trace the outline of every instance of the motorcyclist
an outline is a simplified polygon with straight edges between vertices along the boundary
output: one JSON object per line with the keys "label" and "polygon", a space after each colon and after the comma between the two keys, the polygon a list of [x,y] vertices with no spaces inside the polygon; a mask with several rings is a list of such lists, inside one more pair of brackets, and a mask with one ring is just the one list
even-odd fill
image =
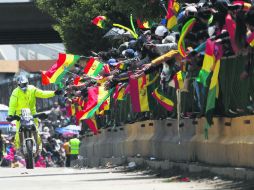
{"label": "motorcyclist", "polygon": [[[22,75],[17,78],[17,81],[18,87],[14,89],[11,95],[9,103],[9,109],[8,114],[7,121],[12,121],[15,115],[21,116],[21,110],[24,108],[28,108],[32,111],[31,112],[32,115],[36,114],[36,98],[50,98],[56,96],[54,95],[59,95],[63,92],[61,90],[51,91],[44,91],[39,89],[34,86],[29,84],[27,77],[23,75]],[[20,122],[18,121],[16,122],[16,126],[15,145],[16,149],[19,149],[23,144],[23,140],[22,131],[20,131]],[[37,146],[37,152],[39,149],[40,144],[41,146],[41,140],[37,131],[38,131],[38,121],[39,120],[35,119],[36,129],[34,132],[34,136]]]}

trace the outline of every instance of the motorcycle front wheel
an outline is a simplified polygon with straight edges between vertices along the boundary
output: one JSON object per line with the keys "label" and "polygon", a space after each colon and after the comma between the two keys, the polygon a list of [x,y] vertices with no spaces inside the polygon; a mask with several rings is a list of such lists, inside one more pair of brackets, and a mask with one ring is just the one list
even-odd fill
{"label": "motorcycle front wheel", "polygon": [[25,162],[26,160],[26,168],[28,169],[32,169],[34,168],[33,157],[33,145],[32,141],[28,140],[29,141],[26,141],[27,154],[26,157]]}

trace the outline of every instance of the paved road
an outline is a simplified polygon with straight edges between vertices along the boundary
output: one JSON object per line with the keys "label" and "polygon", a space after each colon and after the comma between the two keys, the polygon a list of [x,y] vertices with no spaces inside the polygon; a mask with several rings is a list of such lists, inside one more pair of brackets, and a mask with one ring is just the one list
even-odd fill
{"label": "paved road", "polygon": [[221,187],[229,182],[222,181],[204,180],[185,182],[167,182],[167,178],[157,178],[151,175],[146,175],[140,172],[134,172],[126,173],[114,170],[104,169],[76,169],[56,168],[52,168],[28,170],[21,168],[0,168],[0,189],[3,190],[50,190],[54,189],[55,190],[101,190],[99,189],[108,190],[189,190],[189,189],[193,190],[218,189],[226,189]]}

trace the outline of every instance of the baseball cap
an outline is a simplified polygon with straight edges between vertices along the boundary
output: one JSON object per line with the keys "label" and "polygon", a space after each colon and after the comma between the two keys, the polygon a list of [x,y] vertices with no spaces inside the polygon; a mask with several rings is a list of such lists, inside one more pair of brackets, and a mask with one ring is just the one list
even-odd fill
{"label": "baseball cap", "polygon": [[164,26],[161,25],[157,27],[155,31],[155,35],[162,37],[164,36],[166,32],[168,32],[167,28]]}

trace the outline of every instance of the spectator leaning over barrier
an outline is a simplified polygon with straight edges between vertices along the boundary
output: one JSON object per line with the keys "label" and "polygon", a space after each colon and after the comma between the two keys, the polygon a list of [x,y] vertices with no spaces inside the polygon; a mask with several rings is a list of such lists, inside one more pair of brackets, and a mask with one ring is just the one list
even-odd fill
{"label": "spectator leaning over barrier", "polygon": [[80,144],[81,144],[79,138],[78,140],[77,135],[74,135],[72,139],[69,141],[70,149],[70,160],[71,162],[77,159],[78,159]]}

